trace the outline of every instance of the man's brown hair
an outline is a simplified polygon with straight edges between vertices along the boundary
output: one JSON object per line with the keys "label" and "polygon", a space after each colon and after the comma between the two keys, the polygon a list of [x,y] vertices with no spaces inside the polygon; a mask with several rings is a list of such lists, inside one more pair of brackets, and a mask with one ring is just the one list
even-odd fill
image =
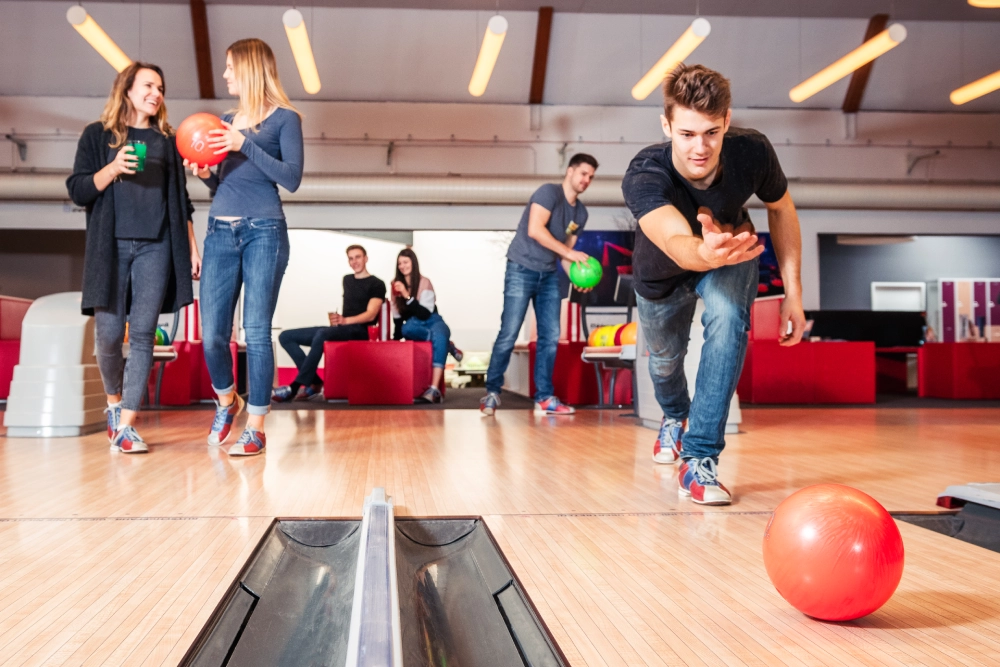
{"label": "man's brown hair", "polygon": [[672,121],[672,111],[676,105],[694,110],[713,118],[724,117],[731,105],[730,81],[717,72],[701,65],[686,65],[682,63],[675,68],[665,80],[663,85],[664,103],[664,114],[668,121]]}
{"label": "man's brown hair", "polygon": [[367,253],[364,247],[358,244],[354,244],[347,247],[345,252],[348,254],[353,250],[358,250],[362,251],[363,255],[367,257]]}

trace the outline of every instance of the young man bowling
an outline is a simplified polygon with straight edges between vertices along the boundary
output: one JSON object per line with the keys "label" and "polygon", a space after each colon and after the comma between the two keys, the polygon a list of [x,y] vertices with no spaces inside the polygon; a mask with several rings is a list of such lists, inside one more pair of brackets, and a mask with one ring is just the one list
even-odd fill
{"label": "young man bowling", "polygon": [[536,414],[561,415],[573,414],[575,409],[564,404],[555,396],[552,378],[560,330],[560,299],[557,263],[560,259],[566,271],[572,262],[585,262],[590,258],[585,253],[573,249],[579,234],[588,220],[587,208],[577,198],[588,188],[598,166],[596,159],[586,154],[576,154],[571,158],[562,183],[542,185],[532,196],[524,210],[514,238],[508,249],[501,328],[493,347],[486,380],[487,395],[480,402],[481,412],[492,416],[500,404],[500,393],[506,370],[529,304],[534,303],[538,334],[534,375],[536,388],[535,409]]}
{"label": "young man bowling", "polygon": [[[731,503],[731,494],[718,478],[717,470],[729,408],[745,358],[750,309],[758,289],[758,256],[763,252],[744,204],[755,194],[766,205],[769,229],[786,289],[781,311],[782,346],[800,343],[805,322],[801,299],[801,242],[798,218],[778,159],[768,139],[756,130],[731,128],[731,99],[729,83],[721,74],[699,65],[679,65],[664,82],[664,114],[660,119],[668,142],[643,149],[631,162],[622,184],[625,201],[638,222],[633,259],[634,282],[640,323],[650,355],[649,366],[657,398],[664,415],[652,459],[667,465],[680,459],[679,492],[699,504],[724,505]],[[692,403],[683,366],[697,298],[703,298],[705,337]]]}

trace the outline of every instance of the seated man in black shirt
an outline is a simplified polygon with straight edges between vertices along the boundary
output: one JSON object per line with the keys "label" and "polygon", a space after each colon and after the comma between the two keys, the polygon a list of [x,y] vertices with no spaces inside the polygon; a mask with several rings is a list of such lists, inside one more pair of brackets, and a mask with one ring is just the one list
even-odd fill
{"label": "seated man in black shirt", "polygon": [[[801,241],[797,214],[775,152],[766,137],[755,130],[730,128],[730,84],[721,74],[699,65],[679,65],[664,82],[665,109],[660,123],[670,141],[643,149],[632,161],[623,180],[623,197],[638,222],[633,259],[634,282],[640,322],[650,356],[649,367],[657,400],[664,414],[653,455],[654,462],[671,464],[682,458],[678,493],[700,504],[723,505],[731,503],[731,493],[719,482],[716,471],[730,405],[746,355],[749,312],[759,286],[758,256],[763,252],[744,204],[755,194],[767,207],[769,229],[780,265],[786,295],[781,307],[781,345],[793,345],[800,342],[805,324],[800,281]],[[683,367],[697,298],[705,301],[705,336],[692,404]]]}
{"label": "seated man in black shirt", "polygon": [[[330,327],[310,327],[283,331],[279,336],[279,342],[295,362],[299,372],[292,384],[276,387],[272,393],[272,401],[306,400],[321,392],[323,382],[316,372],[327,341],[368,340],[368,327],[376,322],[386,295],[386,287],[382,280],[368,273],[366,266],[368,258],[365,249],[359,245],[353,245],[347,248],[348,261],[354,273],[343,278],[343,302],[342,315],[335,312],[329,315]],[[310,346],[308,354],[303,353],[302,346]]]}

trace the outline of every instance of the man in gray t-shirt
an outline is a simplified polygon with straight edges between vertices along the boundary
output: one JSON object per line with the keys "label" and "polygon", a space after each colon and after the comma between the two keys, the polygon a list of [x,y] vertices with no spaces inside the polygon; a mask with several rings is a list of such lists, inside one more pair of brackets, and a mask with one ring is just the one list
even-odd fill
{"label": "man in gray t-shirt", "polygon": [[573,249],[579,233],[586,224],[588,214],[584,204],[577,199],[588,187],[598,167],[597,161],[588,154],[576,154],[571,159],[562,183],[542,185],[532,196],[524,210],[514,238],[508,250],[501,329],[494,344],[486,379],[487,395],[480,401],[483,414],[492,415],[500,403],[499,397],[506,369],[529,304],[534,303],[538,334],[534,374],[536,387],[535,412],[543,414],[573,414],[573,408],[562,404],[554,394],[552,378],[560,330],[560,310],[561,300],[558,289],[557,261],[561,260],[567,272],[571,263],[585,262],[590,258],[584,253]]}

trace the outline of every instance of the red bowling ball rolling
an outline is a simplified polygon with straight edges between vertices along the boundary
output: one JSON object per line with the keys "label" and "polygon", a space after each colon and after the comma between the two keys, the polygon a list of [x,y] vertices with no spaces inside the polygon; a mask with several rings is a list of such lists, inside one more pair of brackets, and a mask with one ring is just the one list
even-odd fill
{"label": "red bowling ball rolling", "polygon": [[791,495],[776,507],[766,529],[763,544],[763,558],[768,575],[782,597],[802,613],[817,619],[829,621],[845,621],[860,618],[877,610],[893,595],[901,579],[904,563],[904,548],[899,530],[889,513],[875,500],[861,491],[839,484],[822,484],[805,488]]}
{"label": "red bowling ball rolling", "polygon": [[176,138],[177,149],[181,156],[191,162],[203,167],[215,166],[223,161],[227,153],[216,154],[209,144],[210,139],[209,132],[213,130],[224,130],[225,128],[220,118],[212,114],[206,113],[196,113],[185,119],[177,129]]}

